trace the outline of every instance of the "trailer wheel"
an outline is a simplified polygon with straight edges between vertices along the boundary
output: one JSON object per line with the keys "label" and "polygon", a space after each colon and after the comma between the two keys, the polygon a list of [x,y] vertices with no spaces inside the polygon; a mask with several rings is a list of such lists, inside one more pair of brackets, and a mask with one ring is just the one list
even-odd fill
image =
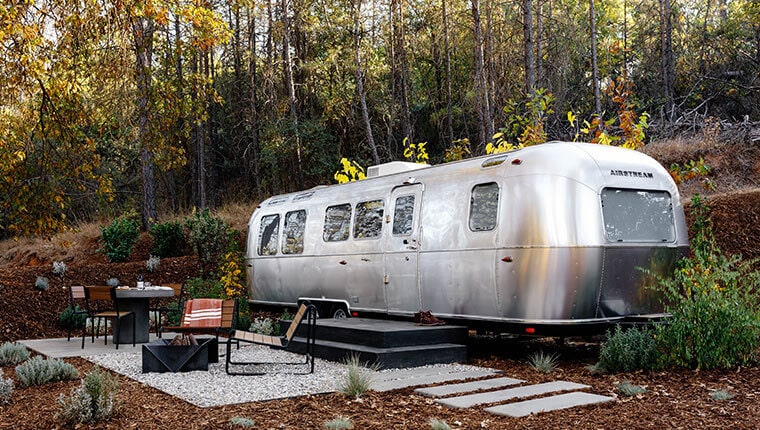
{"label": "trailer wheel", "polygon": [[346,310],[343,306],[342,306],[337,305],[332,308],[330,313],[333,319],[343,319],[348,318],[348,314]]}

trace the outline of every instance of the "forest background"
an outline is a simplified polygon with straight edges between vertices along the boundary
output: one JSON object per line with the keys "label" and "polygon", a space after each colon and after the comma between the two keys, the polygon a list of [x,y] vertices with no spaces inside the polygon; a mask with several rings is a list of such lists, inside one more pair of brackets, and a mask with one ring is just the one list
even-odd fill
{"label": "forest background", "polygon": [[753,0],[513,0],[10,0],[0,4],[0,211],[0,238],[24,235],[46,236],[85,221],[112,218],[132,211],[141,214],[143,227],[188,208],[212,208],[234,200],[260,200],[266,196],[331,182],[344,157],[364,166],[400,159],[437,163],[552,139],[590,141],[639,148],[651,141],[727,123],[746,123],[760,120],[760,3]]}

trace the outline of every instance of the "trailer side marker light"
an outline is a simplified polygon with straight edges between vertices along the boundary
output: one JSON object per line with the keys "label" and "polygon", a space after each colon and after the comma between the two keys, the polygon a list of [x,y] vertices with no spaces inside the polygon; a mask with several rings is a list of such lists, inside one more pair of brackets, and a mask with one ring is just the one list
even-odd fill
{"label": "trailer side marker light", "polygon": [[501,261],[506,262],[512,262],[513,260],[511,256],[506,256],[502,258]]}
{"label": "trailer side marker light", "polygon": [[358,312],[354,311],[351,312],[352,317],[357,317],[359,316]]}
{"label": "trailer side marker light", "polygon": [[513,165],[518,165],[522,164],[522,160],[518,158],[516,158],[510,163]]}
{"label": "trailer side marker light", "polygon": [[531,327],[527,327],[525,330],[526,333],[530,334],[534,334],[536,332],[535,328]]}

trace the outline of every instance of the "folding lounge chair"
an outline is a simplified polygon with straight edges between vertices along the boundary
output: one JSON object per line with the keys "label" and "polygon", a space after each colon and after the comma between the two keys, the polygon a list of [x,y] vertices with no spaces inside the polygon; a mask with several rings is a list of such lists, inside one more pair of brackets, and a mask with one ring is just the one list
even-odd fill
{"label": "folding lounge chair", "polygon": [[[238,330],[231,332],[227,341],[226,352],[226,360],[225,369],[227,374],[232,375],[261,375],[264,373],[238,372],[230,371],[230,365],[280,364],[291,364],[295,365],[304,364],[310,364],[310,373],[314,373],[314,354],[316,319],[317,311],[314,305],[303,303],[294,317],[285,335],[280,337],[259,334],[246,331]],[[283,349],[287,348],[294,336],[299,326],[304,320],[306,318],[306,341],[305,362],[288,362],[284,363],[262,362],[236,362],[232,360],[231,353],[231,346],[232,342],[246,342],[256,344],[265,345],[275,348]]]}

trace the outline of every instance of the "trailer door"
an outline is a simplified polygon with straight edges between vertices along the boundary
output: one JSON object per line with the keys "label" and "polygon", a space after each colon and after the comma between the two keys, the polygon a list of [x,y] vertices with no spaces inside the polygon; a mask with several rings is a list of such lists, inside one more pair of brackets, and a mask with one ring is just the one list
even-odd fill
{"label": "trailer door", "polygon": [[422,184],[412,184],[394,188],[389,199],[389,210],[385,221],[390,224],[385,243],[385,275],[384,279],[387,308],[389,313],[406,314],[418,311],[421,307],[421,298],[419,284],[418,260],[420,231],[419,225],[422,194]]}

